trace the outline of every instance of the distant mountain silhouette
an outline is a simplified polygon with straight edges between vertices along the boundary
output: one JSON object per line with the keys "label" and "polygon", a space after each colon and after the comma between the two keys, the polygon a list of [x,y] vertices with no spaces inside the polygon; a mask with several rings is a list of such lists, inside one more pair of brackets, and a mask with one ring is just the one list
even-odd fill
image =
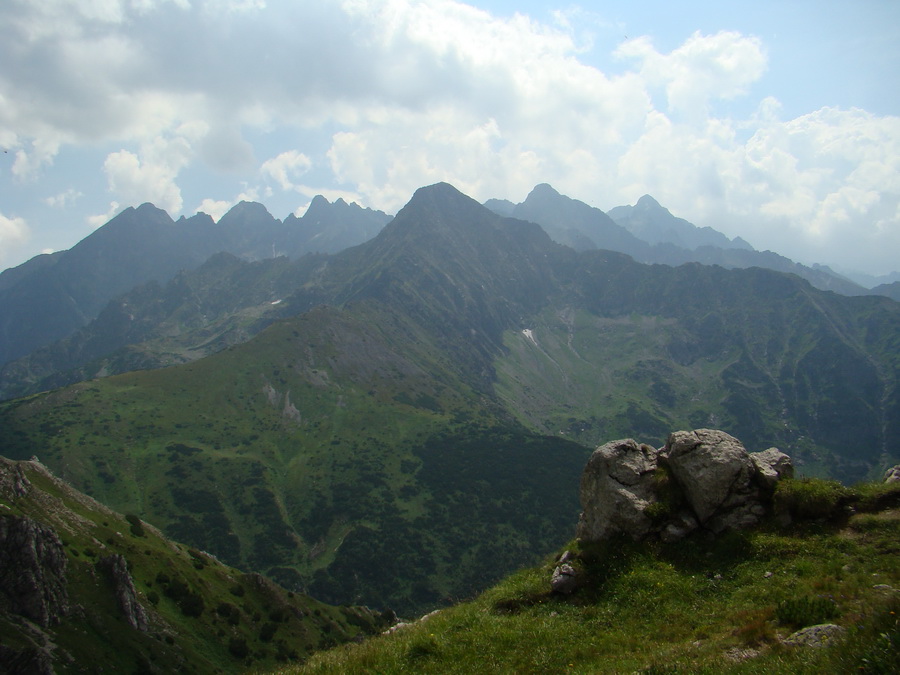
{"label": "distant mountain silhouette", "polygon": [[675,266],[690,262],[734,268],[760,267],[798,275],[822,290],[831,290],[847,295],[860,295],[869,293],[866,289],[825,267],[807,267],[770,251],[757,252],[739,236],[733,240],[711,228],[699,228],[685,220],[676,217],[647,194],[634,206],[615,207],[607,214],[596,208],[562,195],[547,184],[539,184],[528,196],[524,202],[509,208],[509,202],[490,200],[484,204],[502,216],[509,214],[538,223],[558,242],[579,250],[604,249],[626,253],[639,262]]}
{"label": "distant mountain silhouette", "polygon": [[283,222],[276,219],[260,204],[247,202],[238,203],[216,223],[203,212],[174,222],[166,212],[148,204],[125,210],[70,249],[47,256],[39,256],[0,275],[0,365],[67,336],[93,319],[109,301],[141,284],[151,281],[165,283],[181,270],[194,269],[215,253],[226,252],[252,260],[285,255],[297,257],[311,251],[335,252],[341,248],[361,243],[375,234],[391,218],[384,213],[346,204],[342,199],[330,205],[323,197],[317,197],[302,219],[291,215]]}

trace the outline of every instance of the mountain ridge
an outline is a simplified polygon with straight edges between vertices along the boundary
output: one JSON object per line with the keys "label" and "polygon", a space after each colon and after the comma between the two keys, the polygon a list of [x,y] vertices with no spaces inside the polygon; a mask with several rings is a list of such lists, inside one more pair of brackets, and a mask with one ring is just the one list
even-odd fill
{"label": "mountain ridge", "polygon": [[312,246],[311,239],[322,232],[312,225],[308,228],[291,226],[304,219],[290,218],[287,229],[262,206],[241,202],[224,215],[217,224],[204,212],[174,222],[166,212],[148,203],[126,209],[70,249],[5,271],[0,278],[0,365],[29,353],[35,349],[68,336],[91,321],[113,299],[141,284],[153,281],[164,284],[182,270],[195,268],[213,254],[224,251],[252,259],[274,257],[272,249],[298,257],[313,248],[342,248],[362,241],[390,218],[378,211],[337,207],[340,215],[325,225],[334,227],[337,222],[345,223],[343,232]]}
{"label": "mountain ridge", "polygon": [[578,499],[572,487],[588,449],[600,438],[638,436],[653,439],[673,428],[720,427],[756,447],[783,446],[805,471],[831,472],[847,481],[880,469],[898,455],[900,305],[884,297],[846,297],[820,291],[797,277],[758,268],[731,270],[694,263],[678,267],[640,264],[625,254],[596,249],[578,252],[555,243],[538,225],[496,215],[450,186],[423,188],[374,239],[336,255],[254,263],[224,258],[223,284],[239,277],[278,313],[252,338],[194,362],[158,370],[126,373],[0,404],[0,443],[17,458],[36,453],[85,491],[144,518],[193,545],[331,601],[359,601],[413,612],[470,593],[559,543]]}

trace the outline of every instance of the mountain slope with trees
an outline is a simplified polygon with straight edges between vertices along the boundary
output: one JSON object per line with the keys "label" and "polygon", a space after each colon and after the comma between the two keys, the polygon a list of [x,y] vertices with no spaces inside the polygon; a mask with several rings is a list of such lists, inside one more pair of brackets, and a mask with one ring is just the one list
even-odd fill
{"label": "mountain slope with trees", "polygon": [[[882,297],[845,297],[820,291],[794,276],[761,269],[730,270],[693,264],[676,267],[641,264],[622,254],[598,250],[576,251],[555,243],[534,223],[498,216],[445,183],[421,189],[375,239],[335,255],[256,264],[220,260],[260,293],[254,302],[278,308],[254,338],[190,363],[96,380],[0,404],[0,445],[18,459],[37,454],[66,480],[119,510],[133,512],[183,541],[330,602],[363,602],[411,613],[468,595],[567,540],[577,507],[577,478],[589,449],[610,438],[638,435],[659,444],[669,430],[713,425],[741,437],[756,450],[776,445],[793,455],[801,470],[853,480],[897,462],[900,415],[897,381],[900,352],[900,304]],[[276,288],[278,304],[263,292]]]}

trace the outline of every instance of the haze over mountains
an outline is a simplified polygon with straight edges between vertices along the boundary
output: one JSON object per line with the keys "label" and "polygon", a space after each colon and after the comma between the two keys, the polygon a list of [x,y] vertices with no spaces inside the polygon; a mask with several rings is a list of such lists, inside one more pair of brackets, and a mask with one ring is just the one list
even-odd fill
{"label": "haze over mountains", "polygon": [[38,257],[0,274],[0,364],[24,355],[37,348],[68,335],[94,318],[111,299],[151,280],[164,283],[180,271],[196,268],[216,252],[227,252],[252,260],[284,255],[295,257],[311,252],[332,253],[371,238],[390,219],[387,215],[338,200],[332,204],[318,196],[301,219],[291,215],[282,222],[272,217],[261,204],[240,202],[216,223],[204,213],[175,222],[163,211],[149,204],[127,209],[69,250]]}
{"label": "haze over mountains", "polygon": [[[11,366],[0,377],[0,397],[20,394],[42,386],[54,386],[99,372],[118,372],[135,364],[42,380],[83,365],[123,345],[141,341],[133,329],[124,339],[72,335],[96,319],[105,307],[107,325],[116,308],[107,302],[130,291],[147,282],[166,283],[177,274],[196,270],[215,253],[225,252],[246,260],[263,260],[283,255],[295,259],[309,252],[334,253],[372,238],[390,219],[389,215],[338,200],[332,204],[318,195],[300,219],[292,214],[282,221],[271,216],[261,204],[241,202],[215,223],[205,213],[175,222],[150,204],[129,208],[68,251],[39,256],[0,275],[0,366],[68,337],[70,344],[52,346],[28,362]],[[633,206],[616,207],[609,214],[559,194],[550,185],[540,184],[518,205],[502,200],[489,200],[486,205],[497,213],[539,223],[554,240],[578,250],[603,249],[624,252],[640,262],[678,265],[693,261],[733,268],[757,266],[797,274],[819,288],[851,295],[868,293],[863,287],[823,266],[804,267],[772,252],[758,252],[740,238],[733,240],[710,228],[699,228],[673,215],[647,194]],[[879,285],[870,292],[898,299],[900,295],[897,283]],[[132,315],[136,302],[124,301]]]}
{"label": "haze over mountains", "polygon": [[[245,260],[224,252],[164,283],[147,284],[110,303],[91,325],[31,359],[7,364],[3,381],[36,385],[68,368],[78,372],[72,381],[115,371],[123,373],[0,405],[0,443],[13,458],[38,456],[63,478],[120,511],[133,512],[187,543],[331,602],[361,602],[413,611],[466,595],[568,539],[577,511],[577,479],[590,448],[612,438],[637,437],[661,442],[671,429],[716,427],[740,437],[752,450],[781,446],[796,459],[801,472],[828,474],[847,480],[875,474],[900,458],[900,303],[878,296],[851,297],[817,289],[799,277],[757,267],[643,264],[620,252],[562,246],[535,222],[498,215],[444,183],[421,189],[373,239],[337,253]],[[552,217],[555,199],[582,236],[624,236],[587,206],[540,186],[526,201],[536,217]],[[736,241],[726,252],[755,253]]]}

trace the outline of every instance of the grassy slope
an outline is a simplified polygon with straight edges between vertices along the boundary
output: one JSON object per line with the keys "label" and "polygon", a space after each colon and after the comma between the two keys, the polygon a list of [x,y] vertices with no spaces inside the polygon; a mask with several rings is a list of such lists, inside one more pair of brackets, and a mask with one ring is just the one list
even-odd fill
{"label": "grassy slope", "polygon": [[[305,667],[284,669],[280,673],[536,673],[559,672],[588,673],[810,673],[835,672],[894,673],[900,665],[898,654],[900,598],[896,589],[900,588],[900,511],[896,510],[900,489],[868,486],[863,493],[885,495],[894,506],[871,513],[861,512],[839,522],[803,522],[787,528],[771,523],[755,531],[731,534],[710,542],[695,538],[669,546],[613,542],[598,548],[569,544],[585,577],[584,585],[570,597],[549,594],[549,580],[554,561],[514,574],[473,601],[446,610],[398,632],[316,655]],[[846,641],[829,649],[791,648],[780,641],[802,625],[834,621],[848,629]]]}
{"label": "grassy slope", "polygon": [[[307,657],[312,651],[330,646],[378,628],[382,619],[363,608],[333,607],[283,589],[255,575],[246,575],[201,552],[163,538],[157,530],[132,518],[132,522],[72,489],[35,462],[22,462],[31,487],[26,497],[0,497],[0,517],[26,516],[53,528],[63,541],[67,564],[67,584],[70,606],[78,606],[56,626],[44,630],[57,648],[54,654],[56,672],[86,672],[89,663],[99,665],[111,672],[241,672],[250,667],[271,668],[278,662]],[[132,628],[122,619],[110,584],[96,566],[100,558],[118,553],[125,557],[141,603],[149,615],[149,629],[144,633]],[[17,617],[0,616],[4,646],[16,648],[27,647],[34,635]],[[192,595],[190,610],[183,610],[188,592]],[[13,464],[1,459],[3,472],[10,470]]]}
{"label": "grassy slope", "polygon": [[[64,478],[104,502],[139,515],[181,541],[212,552],[230,564],[267,573],[294,589],[306,589],[329,602],[362,602],[406,612],[471,593],[564,540],[578,506],[573,486],[589,452],[570,442],[528,434],[496,416],[454,373],[416,323],[377,316],[377,310],[358,307],[355,317],[329,307],[274,325],[253,342],[179,368],[128,374],[82,384],[47,395],[7,404],[2,434],[6,453],[25,458],[35,452]],[[31,425],[32,415],[43,420],[40,430]]]}

